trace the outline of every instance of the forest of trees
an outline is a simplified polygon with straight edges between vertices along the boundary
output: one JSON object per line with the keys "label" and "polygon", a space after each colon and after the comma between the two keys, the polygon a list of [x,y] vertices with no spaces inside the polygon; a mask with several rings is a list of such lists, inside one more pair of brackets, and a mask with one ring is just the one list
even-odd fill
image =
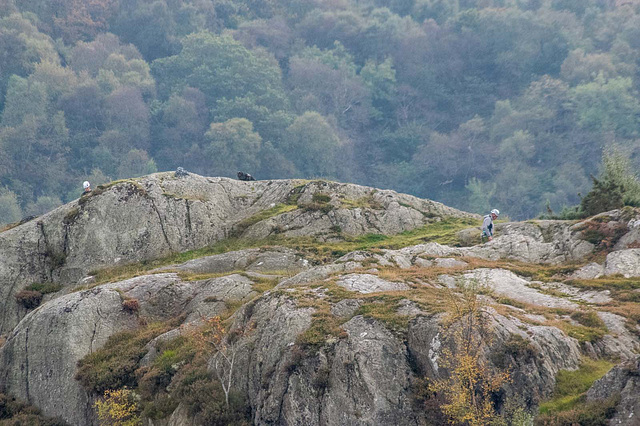
{"label": "forest of trees", "polygon": [[79,196],[84,179],[95,184],[179,167],[209,176],[233,176],[240,169],[261,179],[302,177],[335,179],[402,191],[480,213],[494,206],[518,220],[579,203],[594,183],[589,175],[598,175],[604,148],[615,146],[636,165],[640,156],[640,1],[601,0],[0,0],[0,223],[9,223],[29,215],[38,215]]}

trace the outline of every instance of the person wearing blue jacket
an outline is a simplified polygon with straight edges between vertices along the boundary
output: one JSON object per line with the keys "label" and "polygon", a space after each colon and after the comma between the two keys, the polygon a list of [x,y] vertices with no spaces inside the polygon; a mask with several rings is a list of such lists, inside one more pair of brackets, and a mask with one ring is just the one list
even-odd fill
{"label": "person wearing blue jacket", "polygon": [[489,214],[484,217],[482,228],[482,241],[484,244],[484,239],[488,237],[488,241],[492,241],[494,232],[494,226],[493,221],[497,219],[499,215],[499,210],[493,209]]}

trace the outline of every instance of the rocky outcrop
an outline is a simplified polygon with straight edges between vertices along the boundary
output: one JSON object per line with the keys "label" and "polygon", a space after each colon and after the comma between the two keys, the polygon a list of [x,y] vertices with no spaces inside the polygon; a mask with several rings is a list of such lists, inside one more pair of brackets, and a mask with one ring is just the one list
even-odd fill
{"label": "rocky outcrop", "polygon": [[[5,345],[0,348],[0,388],[39,407],[47,415],[61,417],[73,425],[87,425],[93,423],[92,396],[87,394],[75,379],[77,362],[86,355],[101,348],[112,334],[124,330],[137,328],[139,315],[149,321],[160,321],[185,316],[187,322],[220,314],[227,309],[227,303],[249,300],[258,294],[252,289],[252,282],[244,276],[234,275],[207,280],[187,282],[181,281],[175,273],[143,276],[60,297],[38,308],[27,315],[9,336]],[[138,313],[123,309],[123,302],[127,299],[135,299],[139,306]]]}
{"label": "rocky outcrop", "polygon": [[138,322],[137,317],[122,310],[122,297],[116,290],[97,289],[62,297],[50,302],[27,315],[10,335],[6,343],[0,350],[0,385],[5,391],[40,408],[45,415],[60,417],[74,425],[92,424],[93,420],[92,399],[74,379],[77,362],[87,354],[100,348],[113,333],[136,327]]}
{"label": "rocky outcrop", "polygon": [[[584,355],[635,360],[631,367],[619,367],[595,385],[588,397],[599,400],[612,391],[623,395],[617,418],[624,424],[636,412],[638,332],[624,306],[615,305],[620,289],[584,288],[584,282],[608,273],[638,277],[639,252],[634,247],[636,211],[612,212],[581,223],[550,221],[497,224],[497,236],[492,242],[468,247],[454,247],[431,242],[398,249],[357,250],[324,264],[304,244],[246,249],[203,257],[149,271],[144,275],[73,292],[77,282],[90,287],[92,269],[157,258],[167,254],[204,247],[229,236],[256,240],[277,234],[293,238],[302,236],[330,242],[346,234],[399,233],[448,217],[475,217],[430,201],[354,185],[323,182],[287,181],[244,182],[191,175],[180,179],[165,173],[111,185],[42,217],[0,234],[0,304],[0,332],[8,333],[0,351],[0,389],[40,407],[45,415],[62,417],[73,425],[93,425],[96,419],[91,406],[94,399],[75,379],[77,361],[102,347],[113,333],[135,329],[143,322],[167,321],[189,323],[217,315],[231,315],[228,341],[236,355],[232,379],[233,391],[245,395],[254,425],[420,425],[430,423],[423,406],[416,405],[415,390],[423,378],[437,380],[449,375],[442,357],[457,349],[451,335],[456,325],[443,312],[448,297],[455,299],[463,288],[475,287],[487,328],[477,348],[491,370],[510,370],[512,379],[495,397],[498,404],[509,396],[520,395],[526,407],[534,409],[540,401],[552,395],[558,371],[577,369]],[[65,287],[29,313],[17,305],[12,295],[34,282],[58,282]],[[153,370],[167,346],[189,328],[177,327],[147,342],[140,365]],[[200,425],[203,421],[183,402],[161,420],[144,419],[148,426]],[[554,271],[553,278],[538,282],[519,272],[537,264]],[[611,251],[604,264],[585,264],[591,253],[604,247]],[[572,332],[586,329],[579,321],[591,321],[594,338],[586,339]],[[548,266],[566,262],[583,262],[565,269]],[[463,231],[467,239],[475,238],[477,229]],[[625,290],[625,302],[634,300],[632,290]],[[596,240],[599,231],[608,239],[605,244]],[[173,383],[162,390],[171,394]]]}
{"label": "rocky outcrop", "polygon": [[607,373],[604,377],[597,381],[587,393],[587,400],[594,401],[605,400],[620,395],[620,401],[616,409],[616,413],[608,424],[615,425],[637,425],[640,414],[640,384],[640,357],[636,357],[615,367]]}
{"label": "rocky outcrop", "polygon": [[296,343],[296,336],[310,326],[313,309],[296,307],[296,303],[285,297],[268,296],[244,313],[241,322],[255,324],[255,330],[246,337],[243,345],[247,350],[239,361],[237,373],[238,385],[247,391],[252,407],[254,424],[310,424],[372,425],[379,424],[416,425],[419,414],[412,411],[411,398],[407,391],[413,374],[408,363],[407,350],[402,341],[378,322],[355,316],[343,325],[346,335],[342,338],[329,340],[329,344],[318,351],[300,348]]}
{"label": "rocky outcrop", "polygon": [[[12,296],[28,285],[41,282],[59,282],[65,285],[73,285],[89,271],[103,267],[158,258],[172,253],[201,248],[232,235],[261,239],[276,232],[288,236],[305,235],[323,237],[339,227],[342,233],[357,235],[367,233],[396,233],[415,228],[443,217],[475,217],[438,203],[388,191],[379,191],[357,185],[293,180],[242,182],[225,178],[208,178],[193,174],[177,179],[173,173],[159,173],[142,178],[112,183],[38,218],[0,234],[0,334],[10,331],[25,313],[16,306]],[[299,209],[271,217],[252,219],[258,214],[281,204],[300,204]],[[315,210],[306,207],[317,193],[328,194],[330,208]]]}
{"label": "rocky outcrop", "polygon": [[604,268],[604,275],[612,275],[619,274],[627,278],[640,276],[640,249],[624,249],[626,250],[614,251],[607,256]]}

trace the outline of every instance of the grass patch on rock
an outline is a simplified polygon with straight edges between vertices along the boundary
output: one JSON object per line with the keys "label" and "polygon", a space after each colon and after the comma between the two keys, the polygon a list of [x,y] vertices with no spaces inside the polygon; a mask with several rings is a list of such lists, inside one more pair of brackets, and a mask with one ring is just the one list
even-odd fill
{"label": "grass patch on rock", "polygon": [[279,204],[269,209],[264,210],[252,216],[241,221],[235,225],[232,235],[237,237],[241,235],[250,227],[260,222],[265,220],[279,215],[288,212],[298,209],[298,205]]}
{"label": "grass patch on rock", "polygon": [[[268,238],[259,240],[244,239],[236,237],[229,238],[200,249],[177,253],[158,259],[106,268],[91,272],[96,279],[92,286],[126,279],[146,274],[150,270],[173,264],[178,264],[202,257],[251,248],[267,248],[273,246],[280,246],[295,249],[310,260],[319,263],[332,261],[352,251],[361,250],[390,249],[396,249],[427,242],[456,245],[458,241],[457,232],[470,226],[479,224],[478,220],[472,219],[448,218],[413,230],[394,235],[370,234],[359,236],[344,236],[343,240],[334,242],[324,242],[311,237],[287,237],[280,235],[273,235]],[[291,211],[296,206],[286,206],[285,211]]]}
{"label": "grass patch on rock", "polygon": [[579,404],[584,403],[586,392],[593,384],[597,380],[604,376],[615,364],[607,360],[595,360],[588,358],[584,358],[578,369],[574,371],[562,370],[556,375],[556,387],[551,399],[541,404],[539,411],[541,415],[549,415],[575,409]]}
{"label": "grass patch on rock", "polygon": [[365,303],[360,306],[355,313],[355,315],[361,315],[366,318],[374,319],[383,323],[389,329],[396,332],[405,332],[408,327],[409,316],[398,314],[399,302],[406,298],[403,296],[378,295],[367,298]]}
{"label": "grass patch on rock", "polygon": [[594,290],[631,290],[640,289],[640,277],[626,278],[620,275],[613,275],[594,279],[588,280],[584,279],[567,280],[567,284],[583,289]]}

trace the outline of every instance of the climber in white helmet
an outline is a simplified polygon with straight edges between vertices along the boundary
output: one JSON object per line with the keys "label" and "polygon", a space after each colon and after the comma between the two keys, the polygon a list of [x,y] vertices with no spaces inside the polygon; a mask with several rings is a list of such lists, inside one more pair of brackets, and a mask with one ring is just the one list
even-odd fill
{"label": "climber in white helmet", "polygon": [[497,219],[500,213],[498,209],[493,209],[489,214],[484,217],[482,228],[482,241],[484,244],[484,239],[488,237],[488,241],[492,241],[494,228],[493,221]]}
{"label": "climber in white helmet", "polygon": [[85,194],[91,192],[91,189],[89,181],[84,181],[83,185],[84,191]]}

